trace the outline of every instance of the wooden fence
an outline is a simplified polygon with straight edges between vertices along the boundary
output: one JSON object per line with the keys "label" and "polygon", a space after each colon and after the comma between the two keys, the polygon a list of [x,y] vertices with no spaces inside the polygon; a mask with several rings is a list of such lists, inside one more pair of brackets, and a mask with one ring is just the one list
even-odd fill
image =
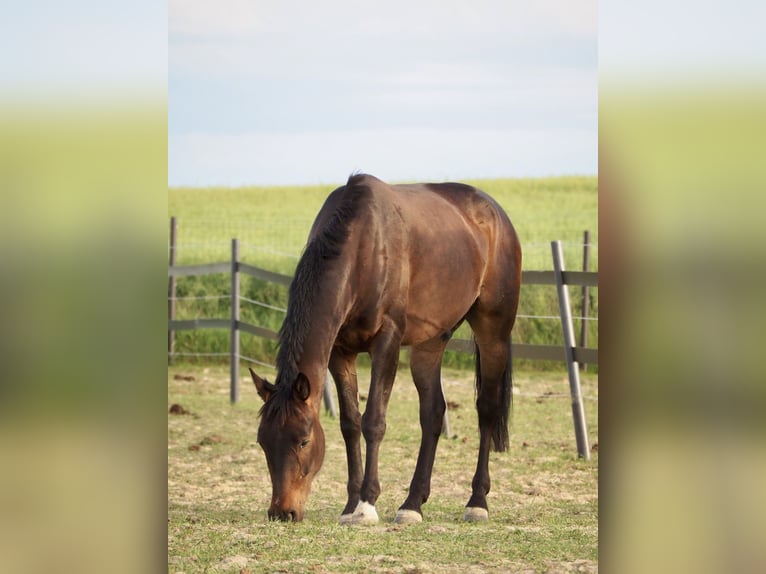
{"label": "wooden fence", "polygon": [[[231,260],[226,262],[179,266],[175,265],[175,218],[171,218],[171,239],[170,264],[168,268],[169,286],[168,331],[168,357],[172,360],[174,348],[174,331],[202,329],[230,329],[230,401],[235,404],[239,399],[239,370],[242,357],[240,353],[240,333],[244,332],[273,340],[278,340],[278,332],[240,320],[240,275],[245,274],[265,281],[287,286],[291,283],[292,277],[252,266],[239,260],[239,243],[236,238],[231,240]],[[598,273],[586,271],[565,271],[564,266],[561,241],[552,241],[551,245],[554,271],[522,271],[522,284],[543,285],[556,285],[564,342],[563,346],[512,343],[512,356],[516,359],[562,361],[567,362],[578,455],[584,458],[590,458],[579,377],[579,364],[598,364],[598,349],[578,346],[575,339],[571,307],[567,286],[582,286],[585,302],[589,299],[587,289],[598,285]],[[231,313],[229,318],[200,318],[188,320],[176,320],[174,304],[176,288],[175,281],[177,277],[213,274],[214,273],[231,273]],[[452,339],[448,344],[447,349],[460,352],[473,353],[474,349],[472,340]],[[326,401],[330,401],[329,386],[325,395]],[[587,269],[587,248],[584,260]]]}

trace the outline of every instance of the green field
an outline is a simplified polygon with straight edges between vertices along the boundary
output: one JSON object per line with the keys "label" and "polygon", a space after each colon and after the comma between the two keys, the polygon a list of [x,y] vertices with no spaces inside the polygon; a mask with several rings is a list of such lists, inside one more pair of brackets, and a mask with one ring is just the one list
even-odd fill
{"label": "green field", "polygon": [[[596,375],[583,375],[583,393],[593,459],[587,462],[577,458],[566,374],[517,371],[509,453],[492,453],[490,461],[492,488],[488,498],[491,519],[485,523],[463,523],[462,516],[476,462],[478,435],[472,375],[464,371],[446,370],[443,383],[450,408],[451,438],[442,438],[437,453],[430,500],[424,506],[424,523],[408,526],[393,525],[392,518],[406,495],[419,443],[417,395],[407,371],[400,371],[390,401],[387,433],[381,448],[380,477],[383,490],[377,508],[382,522],[372,527],[349,527],[336,524],[345,501],[346,462],[338,421],[322,414],[327,443],[325,464],[314,481],[304,522],[297,524],[271,523],[266,517],[271,491],[264,455],[256,443],[257,413],[261,403],[250,383],[243,380],[242,401],[232,408],[228,400],[228,371],[224,366],[172,366],[168,371],[168,407],[179,403],[189,414],[168,414],[168,572],[259,572],[322,573],[363,572],[418,573],[487,572],[597,572],[598,566],[598,391]],[[360,395],[366,396],[370,372],[360,370]]]}
{"label": "green field", "polygon": [[[291,273],[303,248],[310,226],[326,197],[336,185],[296,187],[186,188],[171,188],[168,194],[168,215],[178,219],[178,265],[228,259],[230,255],[230,240],[236,237],[241,241],[243,259],[254,264],[262,263],[272,269]],[[494,197],[507,212],[518,232],[524,248],[524,269],[551,269],[550,240],[562,240],[565,244],[568,267],[581,265],[583,231],[590,230],[592,242],[598,243],[597,176],[572,176],[549,178],[526,179],[469,180],[465,182],[479,187]],[[592,255],[593,270],[597,270],[598,252],[595,248]]]}
{"label": "green field", "polygon": [[[240,256],[245,262],[285,274],[292,274],[314,217],[334,185],[300,187],[184,188],[171,188],[168,193],[168,214],[177,218],[177,265],[230,260],[231,238],[240,239]],[[467,181],[488,192],[505,208],[519,233],[524,253],[524,270],[552,269],[550,240],[563,240],[567,269],[581,269],[583,231],[591,231],[591,270],[598,271],[598,209],[597,178],[592,175],[550,178],[485,180]],[[227,273],[204,277],[179,278],[177,286],[176,318],[230,317],[230,300],[222,296],[230,292],[230,281]],[[229,344],[227,331],[180,331],[176,336],[176,351],[182,353],[227,353]],[[513,341],[536,344],[562,344],[561,325],[552,319],[519,318],[513,333]],[[520,315],[555,316],[558,310],[554,287],[530,285],[523,287],[519,311]],[[287,304],[286,288],[243,276],[241,289],[243,297],[283,310]],[[241,319],[274,330],[278,329],[284,314],[266,306],[242,302]],[[242,355],[272,364],[277,350],[273,342],[243,334]],[[445,365],[466,368],[471,366],[472,358],[450,351],[445,358]],[[589,346],[598,347],[597,321],[588,321]],[[591,316],[598,316],[597,288],[591,291]],[[571,289],[575,315],[580,304],[579,289]],[[471,336],[465,325],[456,335],[463,338]],[[548,366],[538,362],[538,368],[558,368],[556,364]],[[205,299],[188,299],[192,297],[209,297]],[[579,333],[579,320],[574,326]]]}

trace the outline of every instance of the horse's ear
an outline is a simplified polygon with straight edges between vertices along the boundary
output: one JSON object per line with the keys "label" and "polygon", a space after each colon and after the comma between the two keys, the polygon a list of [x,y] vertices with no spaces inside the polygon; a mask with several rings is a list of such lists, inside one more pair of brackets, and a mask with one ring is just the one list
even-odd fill
{"label": "horse's ear", "polygon": [[309,380],[307,378],[303,373],[299,373],[297,378],[294,382],[293,387],[293,391],[297,399],[304,401],[308,400],[310,393],[311,389]]}
{"label": "horse's ear", "polygon": [[261,378],[254,372],[252,368],[248,368],[250,372],[258,394],[263,400],[265,402],[269,400],[269,399],[276,389],[275,385],[271,384],[266,380]]}

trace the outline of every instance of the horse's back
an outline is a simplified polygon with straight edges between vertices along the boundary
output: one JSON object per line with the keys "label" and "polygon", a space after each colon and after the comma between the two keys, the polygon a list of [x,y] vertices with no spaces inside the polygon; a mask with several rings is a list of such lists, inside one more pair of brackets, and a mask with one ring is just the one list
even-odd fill
{"label": "horse's back", "polygon": [[447,235],[444,226],[467,225],[477,229],[491,225],[498,227],[501,233],[515,234],[506,214],[493,198],[478,188],[466,184],[450,182],[442,183],[423,183],[390,185],[372,176],[362,175],[357,177],[357,183],[366,186],[370,193],[372,207],[381,210],[395,211],[402,225],[408,230],[428,229],[431,235]]}

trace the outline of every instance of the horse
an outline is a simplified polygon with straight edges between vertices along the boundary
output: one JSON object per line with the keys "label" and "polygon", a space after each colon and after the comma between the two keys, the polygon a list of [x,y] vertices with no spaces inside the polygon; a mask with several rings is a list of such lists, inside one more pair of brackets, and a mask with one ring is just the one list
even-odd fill
{"label": "horse", "polygon": [[[507,214],[486,192],[461,183],[388,184],[368,174],[353,174],[327,197],[314,222],[289,289],[286,316],[279,333],[275,384],[250,371],[258,394],[263,400],[257,439],[265,454],[273,491],[268,513],[270,520],[301,521],[313,479],[322,466],[326,442],[319,416],[327,370],[331,373],[337,389],[341,432],[345,442],[348,474],[347,502],[340,516],[340,524],[375,524],[379,519],[375,506],[381,491],[378,475],[379,448],[386,429],[386,412],[397,370],[401,346],[409,346],[411,374],[419,397],[419,420],[422,432],[419,453],[408,494],[393,521],[404,524],[422,522],[422,506],[429,498],[431,477],[446,406],[441,384],[441,359],[453,333],[466,320],[473,331],[476,369],[475,382],[480,442],[471,495],[464,512],[465,521],[488,520],[489,466],[490,448],[501,453],[509,448],[508,421],[512,397],[510,334],[515,321],[521,282],[521,245]],[[371,357],[371,380],[364,415],[360,415],[356,361],[359,352]],[[360,441],[362,434],[366,442],[366,458],[363,466]]]}

